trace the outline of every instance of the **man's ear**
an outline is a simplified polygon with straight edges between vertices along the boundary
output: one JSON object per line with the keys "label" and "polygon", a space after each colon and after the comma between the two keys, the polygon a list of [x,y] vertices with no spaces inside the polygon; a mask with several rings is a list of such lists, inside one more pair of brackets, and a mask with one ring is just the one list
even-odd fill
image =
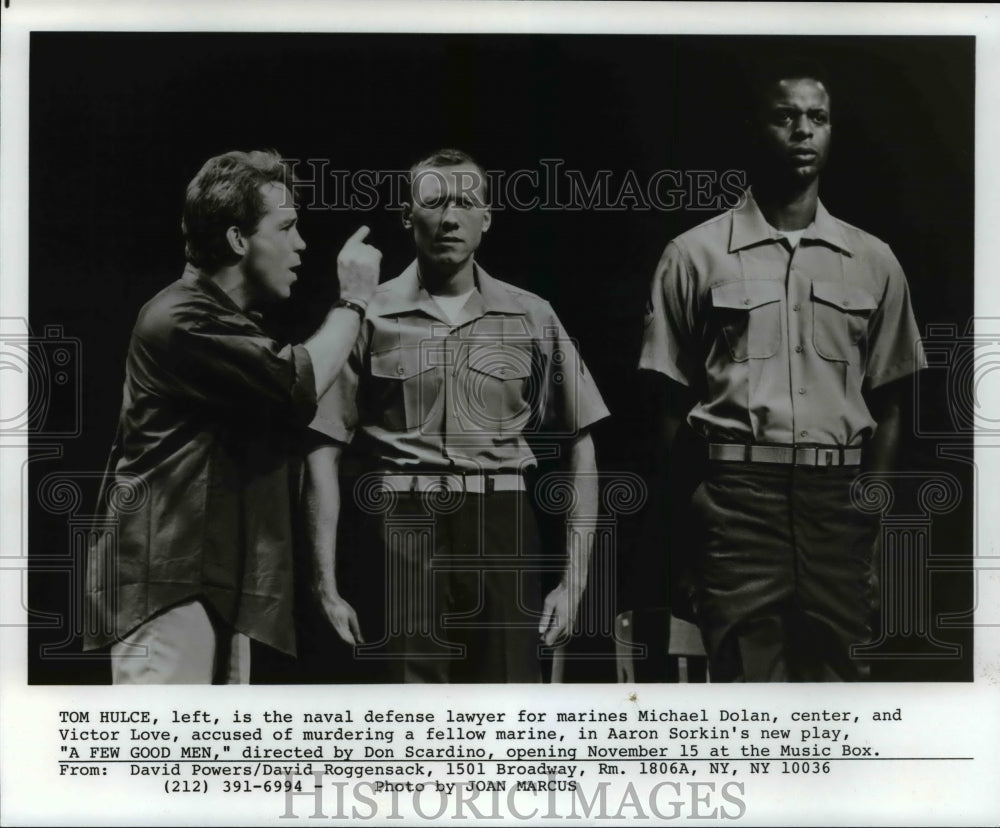
{"label": "man's ear", "polygon": [[404,228],[408,230],[412,229],[412,205],[408,202],[404,202],[402,206],[401,218]]}
{"label": "man's ear", "polygon": [[227,241],[231,249],[238,257],[242,258],[248,251],[248,243],[246,238],[238,226],[232,226],[227,229],[226,234]]}
{"label": "man's ear", "polygon": [[492,219],[492,215],[490,207],[486,207],[484,212],[482,228],[482,232],[486,232],[491,225]]}

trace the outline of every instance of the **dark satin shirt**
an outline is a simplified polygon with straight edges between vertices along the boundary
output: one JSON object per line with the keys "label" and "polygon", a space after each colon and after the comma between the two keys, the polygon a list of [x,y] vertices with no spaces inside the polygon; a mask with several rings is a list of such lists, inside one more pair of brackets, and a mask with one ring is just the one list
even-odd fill
{"label": "dark satin shirt", "polygon": [[293,653],[291,507],[294,445],[316,409],[315,381],[310,357],[303,346],[281,347],[261,330],[255,313],[245,313],[218,287],[189,264],[181,279],[164,289],[141,309],[128,349],[122,408],[87,568],[85,646],[89,649],[111,643],[159,612],[187,599],[201,598],[236,630],[285,652]]}

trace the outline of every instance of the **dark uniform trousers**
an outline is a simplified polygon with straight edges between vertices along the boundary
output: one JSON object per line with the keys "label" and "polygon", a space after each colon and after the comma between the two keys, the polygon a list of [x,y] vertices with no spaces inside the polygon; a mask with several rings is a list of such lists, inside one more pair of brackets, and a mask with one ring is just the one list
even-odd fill
{"label": "dark uniform trousers", "polygon": [[381,560],[386,568],[381,577],[373,571],[371,583],[382,583],[385,590],[382,617],[366,623],[366,644],[355,650],[358,656],[377,660],[386,680],[399,683],[512,682],[532,683],[541,681],[538,626],[542,605],[539,531],[527,495],[517,490],[484,494],[458,493],[396,493],[387,509],[363,514],[358,535],[362,555],[374,569]]}
{"label": "dark uniform trousers", "polygon": [[707,476],[694,492],[690,514],[696,578],[695,610],[709,657],[713,681],[801,681],[858,680],[868,676],[865,664],[851,656],[851,646],[869,641],[876,594],[874,555],[879,531],[878,517],[863,513],[851,504],[850,491],[858,467],[817,467],[710,461]]}

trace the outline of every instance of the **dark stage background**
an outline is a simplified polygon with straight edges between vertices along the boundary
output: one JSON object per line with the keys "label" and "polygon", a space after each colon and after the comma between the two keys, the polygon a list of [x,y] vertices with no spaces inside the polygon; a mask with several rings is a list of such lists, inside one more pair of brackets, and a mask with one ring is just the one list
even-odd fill
{"label": "dark stage background", "polygon": [[[80,343],[79,436],[34,436],[28,480],[32,612],[29,679],[36,683],[95,683],[109,680],[106,659],[81,656],[78,636],[81,572],[72,534],[89,507],[115,430],[128,335],[140,305],[179,275],[184,263],[179,223],[184,187],[206,158],[227,150],[274,147],[287,157],[329,159],[329,170],[400,170],[437,146],[461,146],[491,170],[542,170],[541,159],[557,159],[589,180],[608,169],[610,194],[616,195],[630,169],[644,183],[657,171],[739,171],[740,80],[757,58],[784,51],[810,54],[825,64],[832,76],[834,149],[820,194],[831,213],[888,241],[908,274],[918,321],[965,328],[973,312],[974,38],[751,38],[747,37],[36,33],[32,36],[30,91],[30,323],[36,336],[55,324]],[[639,472],[648,478],[658,501],[651,445],[659,388],[635,371],[650,277],[667,240],[716,212],[633,208],[624,210],[498,210],[478,258],[489,272],[548,298],[580,348],[614,416],[595,433],[602,470]],[[294,298],[272,315],[275,332],[298,339],[308,334],[333,299],[333,260],[344,239],[362,222],[373,227],[372,241],[383,251],[383,279],[398,274],[413,254],[397,213],[380,205],[365,211],[300,209],[300,227],[308,245]],[[904,450],[903,470],[956,476],[965,497],[953,510],[933,518],[934,556],[971,555],[973,503],[971,464],[937,457],[938,445],[954,443],[956,394],[945,364],[919,381]],[[921,619],[932,639],[962,647],[944,658],[905,657],[875,662],[874,678],[884,680],[970,680],[971,629],[940,624],[940,614],[969,612],[975,600],[971,574],[934,572],[929,606]],[[650,529],[660,519],[656,510],[622,524],[617,566],[619,608],[664,605],[668,596],[666,554]],[[300,666],[265,652],[255,662],[255,681],[358,681],[346,648],[331,647],[319,668],[309,655]],[[608,657],[568,661],[567,680],[614,681],[611,647],[607,640],[573,645]],[[43,502],[37,488],[54,474],[78,480],[86,496],[74,513]],[[76,419],[68,396],[51,411],[51,421]],[[911,630],[910,641],[927,655],[943,653]]]}

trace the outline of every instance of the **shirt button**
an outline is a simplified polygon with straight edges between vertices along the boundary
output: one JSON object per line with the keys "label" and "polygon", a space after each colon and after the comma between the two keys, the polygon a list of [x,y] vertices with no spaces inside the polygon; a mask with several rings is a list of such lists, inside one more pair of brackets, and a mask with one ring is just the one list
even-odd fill
{"label": "shirt button", "polygon": [[745,298],[743,301],[744,306],[745,305],[749,305],[750,304],[750,300],[749,298]]}
{"label": "shirt button", "polygon": [[398,364],[396,371],[398,375],[401,375],[405,374],[405,368],[401,363],[399,366]]}
{"label": "shirt button", "polygon": [[804,438],[808,436],[808,431],[806,430],[802,430],[799,432],[799,436]]}
{"label": "shirt button", "polygon": [[798,393],[803,396],[806,392],[806,388],[804,387],[798,387]]}
{"label": "shirt button", "polygon": [[804,349],[802,345],[796,345],[794,349],[796,353],[802,353]]}
{"label": "shirt button", "polygon": [[799,311],[801,306],[799,306],[801,305],[797,303],[793,305],[793,311]]}

